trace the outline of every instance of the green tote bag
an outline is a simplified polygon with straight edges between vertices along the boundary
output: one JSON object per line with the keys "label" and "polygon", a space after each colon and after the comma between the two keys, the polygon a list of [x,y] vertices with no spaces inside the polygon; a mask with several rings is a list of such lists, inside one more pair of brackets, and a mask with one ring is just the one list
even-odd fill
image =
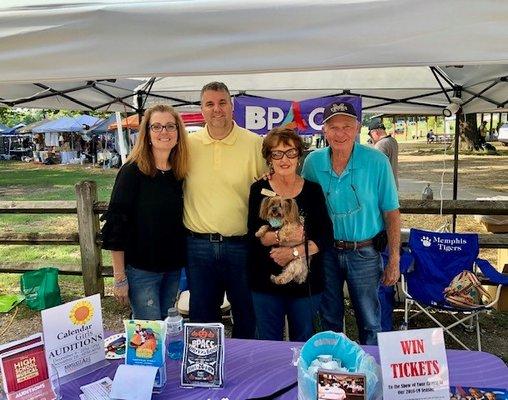
{"label": "green tote bag", "polygon": [[50,267],[46,267],[38,270],[25,272],[21,277],[20,280],[21,291],[25,297],[26,304],[30,309],[37,310],[41,310],[61,304],[60,289],[58,283],[58,269]]}

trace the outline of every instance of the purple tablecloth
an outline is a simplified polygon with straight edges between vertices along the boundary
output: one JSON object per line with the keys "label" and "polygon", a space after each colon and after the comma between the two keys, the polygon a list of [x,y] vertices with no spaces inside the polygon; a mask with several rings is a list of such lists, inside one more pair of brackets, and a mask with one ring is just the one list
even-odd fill
{"label": "purple tablecloth", "polygon": [[[292,355],[291,347],[301,347],[301,343],[264,341],[226,339],[225,387],[221,389],[183,389],[179,387],[180,377],[180,363],[168,359],[168,382],[163,392],[158,395],[154,395],[152,399],[191,400],[220,400],[224,398],[231,400],[239,400],[268,395],[289,384],[296,381],[297,375],[296,368],[291,365]],[[454,350],[448,350],[447,354],[450,373],[450,384],[454,386],[476,386],[508,389],[508,368],[502,360],[492,354],[481,352]],[[63,400],[79,399],[80,386],[94,381],[106,376],[113,378],[119,362],[112,362],[109,366],[66,384],[62,388]],[[377,346],[364,346],[365,351],[373,355],[379,363],[379,355]],[[284,400],[296,399],[297,389],[295,388],[279,398]]]}

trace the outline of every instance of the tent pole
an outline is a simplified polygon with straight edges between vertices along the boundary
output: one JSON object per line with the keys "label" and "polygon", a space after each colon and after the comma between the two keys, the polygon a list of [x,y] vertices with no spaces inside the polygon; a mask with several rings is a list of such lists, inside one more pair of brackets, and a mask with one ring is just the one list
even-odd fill
{"label": "tent pole", "polygon": [[144,111],[143,108],[143,101],[142,94],[139,90],[136,94],[136,106],[138,117],[139,125],[141,125],[141,123]]}
{"label": "tent pole", "polygon": [[[455,120],[454,153],[453,180],[453,195],[452,199],[457,201],[458,193],[458,167],[459,155],[460,121],[462,114],[462,108],[459,109],[455,116]],[[456,223],[457,215],[453,213],[452,218],[452,232],[456,232]]]}

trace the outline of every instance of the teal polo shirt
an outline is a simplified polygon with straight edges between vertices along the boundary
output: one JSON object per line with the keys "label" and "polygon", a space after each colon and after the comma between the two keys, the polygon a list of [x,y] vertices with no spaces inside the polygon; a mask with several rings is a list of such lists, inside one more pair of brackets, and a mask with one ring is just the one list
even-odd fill
{"label": "teal polo shirt", "polygon": [[355,142],[352,154],[345,169],[338,175],[332,170],[331,155],[331,149],[328,147],[311,152],[305,160],[302,172],[303,177],[321,185],[326,200],[328,212],[333,224],[335,240],[358,241],[364,241],[372,238],[385,227],[383,212],[399,209],[399,201],[394,176],[388,159],[381,151],[359,144]]}

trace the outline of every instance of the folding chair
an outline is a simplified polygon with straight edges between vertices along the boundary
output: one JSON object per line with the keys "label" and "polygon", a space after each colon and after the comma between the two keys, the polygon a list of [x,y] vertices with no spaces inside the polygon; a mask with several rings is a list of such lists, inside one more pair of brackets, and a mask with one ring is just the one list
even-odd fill
{"label": "folding chair", "polygon": [[[402,271],[402,287],[405,297],[404,329],[408,329],[410,319],[419,314],[424,313],[464,348],[470,350],[450,329],[460,325],[476,331],[478,350],[481,351],[481,341],[479,321],[480,313],[490,311],[499,299],[502,285],[508,285],[508,277],[498,272],[488,261],[477,258],[479,251],[478,234],[435,232],[411,229],[409,239],[409,246],[413,259],[413,263],[409,268]],[[488,304],[470,308],[457,308],[446,302],[443,292],[457,274],[465,270],[477,273],[477,266],[485,277],[492,283],[498,285],[495,298]],[[440,311],[453,316],[454,322],[446,326],[436,318]],[[412,306],[416,306],[417,313],[410,315]]]}
{"label": "folding chair", "polygon": [[[181,276],[175,305],[180,314],[185,319],[189,319],[189,311],[190,291],[188,290],[188,286],[185,268],[182,268],[181,272]],[[225,293],[223,302],[221,306],[221,314],[223,319],[229,319],[233,322],[231,306]]]}

